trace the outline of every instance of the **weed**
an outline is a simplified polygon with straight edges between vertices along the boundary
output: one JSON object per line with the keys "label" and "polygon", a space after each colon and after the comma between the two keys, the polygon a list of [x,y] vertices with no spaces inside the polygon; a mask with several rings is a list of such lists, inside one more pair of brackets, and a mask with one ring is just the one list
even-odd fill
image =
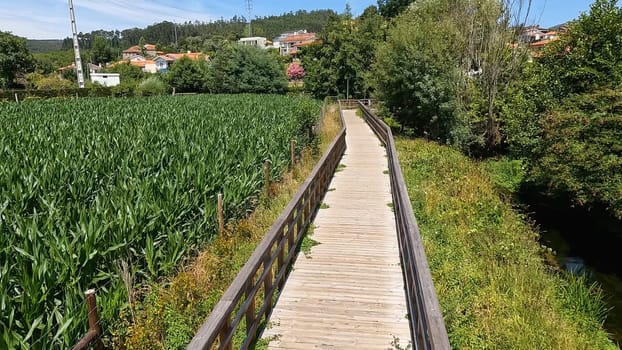
{"label": "weed", "polygon": [[324,202],[322,202],[320,206],[320,209],[326,209],[330,208],[330,206]]}

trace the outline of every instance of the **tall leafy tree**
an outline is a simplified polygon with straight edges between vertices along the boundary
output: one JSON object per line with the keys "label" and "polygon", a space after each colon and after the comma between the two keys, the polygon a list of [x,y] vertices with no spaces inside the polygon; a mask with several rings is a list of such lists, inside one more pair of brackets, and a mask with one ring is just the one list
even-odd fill
{"label": "tall leafy tree", "polygon": [[25,39],[15,36],[8,32],[0,32],[0,88],[6,88],[14,86],[16,82],[16,76],[19,74],[24,74],[34,69],[34,59],[27,48]]}
{"label": "tall leafy tree", "polygon": [[302,59],[306,71],[305,86],[316,97],[335,95],[354,97],[366,97],[369,93],[369,86],[366,81],[368,69],[374,60],[373,53],[377,44],[384,36],[384,22],[379,15],[375,7],[368,8],[360,18],[354,19],[349,8],[348,6],[343,14],[330,17],[320,35],[321,43],[305,48]]}
{"label": "tall leafy tree", "polygon": [[391,18],[395,17],[405,10],[409,5],[416,0],[378,0],[378,7],[382,16],[387,18]]}
{"label": "tall leafy tree", "polygon": [[166,76],[169,84],[171,87],[175,88],[176,92],[184,93],[189,92],[203,92],[207,73],[206,71],[207,67],[204,61],[200,60],[194,61],[187,57],[183,57],[173,63]]}
{"label": "tall leafy tree", "polygon": [[92,48],[90,52],[90,56],[94,64],[105,64],[112,61],[114,57],[109,41],[105,38],[101,36],[95,36]]}
{"label": "tall leafy tree", "polygon": [[619,86],[622,80],[622,8],[617,6],[618,0],[596,0],[591,6],[589,13],[582,14],[577,21],[571,23],[569,32],[561,36],[560,40],[551,45],[539,61],[542,66],[551,71],[558,81],[561,88],[560,92],[564,94],[588,92],[595,88],[608,86],[613,87]]}
{"label": "tall leafy tree", "polygon": [[287,79],[285,69],[280,63],[277,58],[265,50],[256,47],[231,44],[224,47],[219,52],[213,59],[208,74],[207,87],[210,92],[229,93],[282,93],[286,91],[287,83]]}

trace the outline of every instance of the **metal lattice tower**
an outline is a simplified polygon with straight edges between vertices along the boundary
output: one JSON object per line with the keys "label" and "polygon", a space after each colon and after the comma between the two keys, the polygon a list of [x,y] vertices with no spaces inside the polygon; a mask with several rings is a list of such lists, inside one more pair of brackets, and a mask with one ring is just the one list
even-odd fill
{"label": "metal lattice tower", "polygon": [[249,37],[252,37],[252,11],[253,9],[252,0],[246,0],[248,15],[248,21],[249,33]]}
{"label": "metal lattice tower", "polygon": [[69,0],[69,7],[71,23],[73,36],[73,41],[75,61],[76,70],[79,88],[84,88],[85,86],[83,70],[80,53],[78,37],[74,9],[72,0]]}

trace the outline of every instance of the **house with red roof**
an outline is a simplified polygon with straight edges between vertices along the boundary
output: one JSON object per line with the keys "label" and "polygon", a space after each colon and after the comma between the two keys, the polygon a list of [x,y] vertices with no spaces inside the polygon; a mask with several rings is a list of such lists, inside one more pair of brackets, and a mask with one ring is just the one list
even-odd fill
{"label": "house with red roof", "polygon": [[285,37],[279,41],[280,45],[280,54],[283,56],[290,55],[294,55],[298,54],[302,47],[308,46],[318,41],[318,39],[315,33],[301,33],[299,34],[293,34]]}

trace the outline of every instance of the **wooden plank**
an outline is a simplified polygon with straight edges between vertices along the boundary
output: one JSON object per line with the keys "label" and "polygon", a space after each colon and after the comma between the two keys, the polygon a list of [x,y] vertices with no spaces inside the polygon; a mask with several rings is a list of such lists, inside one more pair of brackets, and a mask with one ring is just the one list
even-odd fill
{"label": "wooden plank", "polygon": [[349,148],[339,163],[346,166],[330,180],[328,187],[336,190],[327,193],[323,200],[329,208],[319,210],[314,221],[315,228],[313,238],[321,244],[312,248],[308,258],[300,254],[272,313],[269,327],[261,337],[271,340],[269,349],[389,349],[394,337],[402,339],[401,345],[407,345],[410,335],[402,273],[393,211],[387,204],[392,202],[390,177],[383,172],[389,168],[385,150],[367,124],[352,111],[344,111],[344,117],[347,128],[346,139]]}

